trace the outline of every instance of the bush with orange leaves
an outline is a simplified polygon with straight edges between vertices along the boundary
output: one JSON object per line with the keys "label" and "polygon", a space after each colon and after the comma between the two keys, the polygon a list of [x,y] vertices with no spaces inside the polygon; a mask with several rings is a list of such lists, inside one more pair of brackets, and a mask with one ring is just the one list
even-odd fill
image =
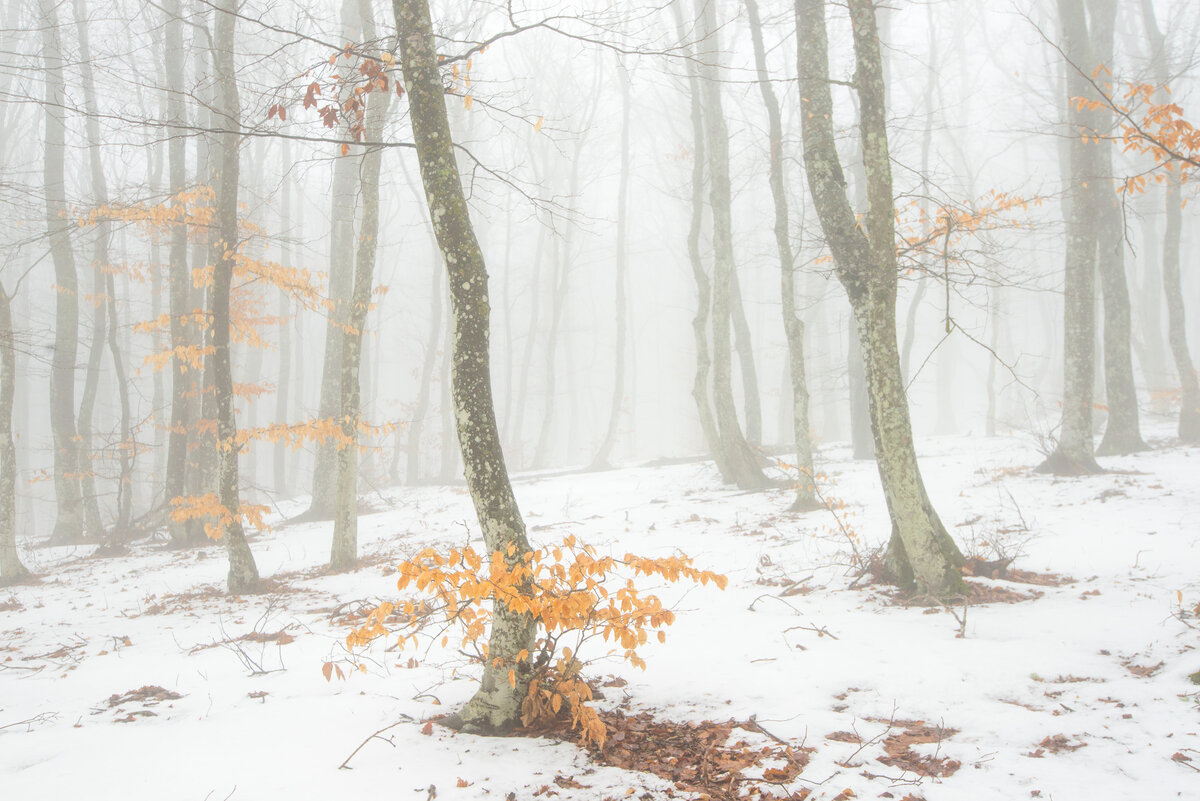
{"label": "bush with orange leaves", "polygon": [[[449,643],[451,629],[461,634],[461,644],[481,661],[488,659],[486,637],[493,603],[499,601],[515,612],[528,614],[539,623],[534,652],[520,651],[516,660],[530,665],[532,678],[522,709],[522,722],[527,728],[551,724],[568,716],[572,730],[579,731],[584,744],[603,744],[607,733],[595,710],[586,704],[593,698],[590,686],[580,676],[583,664],[577,655],[586,642],[598,639],[610,644],[610,654],[618,654],[635,667],[646,668],[638,650],[654,631],[660,643],[666,640],[665,629],[675,618],[656,595],[640,590],[637,579],[655,577],[673,583],[684,580],[726,588],[726,576],[694,568],[689,557],[649,558],[626,553],[622,558],[598,555],[595,549],[568,536],[558,545],[535,549],[514,561],[515,547],[506,555],[498,551],[486,556],[469,547],[444,551],[428,547],[398,567],[400,591],[414,588],[423,598],[379,605],[346,639],[348,649],[361,648],[378,637],[398,634],[400,647],[417,641],[437,621],[443,646]],[[516,664],[508,672],[510,683],[516,684]]]}

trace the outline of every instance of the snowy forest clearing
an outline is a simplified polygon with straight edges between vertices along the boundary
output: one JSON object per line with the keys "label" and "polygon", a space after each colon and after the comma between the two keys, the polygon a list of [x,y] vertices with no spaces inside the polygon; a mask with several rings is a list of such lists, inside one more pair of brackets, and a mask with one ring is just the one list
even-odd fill
{"label": "snowy forest clearing", "polygon": [[[1032,473],[1042,455],[1021,439],[924,439],[921,460],[938,509],[964,552],[990,560],[1006,555],[1044,584],[971,578],[1009,600],[950,609],[899,605],[886,585],[852,589],[854,556],[884,541],[888,526],[874,463],[849,461],[847,448],[825,448],[825,499],[847,503],[841,512],[787,513],[791,490],[745,493],[723,489],[711,462],[517,478],[514,485],[536,547],[573,534],[607,554],[692,555],[697,566],[728,575],[729,589],[670,585],[656,590],[678,615],[665,643],[645,646],[646,672],[602,655],[598,639],[582,657],[606,697],[597,706],[677,724],[736,721],[723,755],[792,746],[793,767],[776,759],[743,768],[744,778],[773,777],[777,783],[734,782],[728,796],[839,798],[1016,799],[1189,798],[1200,789],[1200,729],[1191,674],[1200,670],[1194,607],[1199,603],[1196,448],[1177,447],[1111,460],[1108,474],[1066,479]],[[24,550],[22,557],[44,580],[0,594],[0,767],[6,799],[251,799],[343,797],[441,798],[688,798],[697,783],[606,766],[575,745],[548,738],[478,738],[423,723],[460,705],[472,694],[479,671],[452,643],[399,651],[380,640],[361,654],[364,673],[351,670],[344,645],[348,614],[398,596],[393,565],[426,546],[460,546],[479,532],[465,488],[388,489],[360,497],[362,567],[349,574],[323,575],[331,524],[283,525],[250,539],[269,591],[257,596],[225,597],[220,545],[189,552],[140,543],[129,556],[93,558],[90,547]],[[350,675],[326,682],[321,667],[331,661]],[[345,771],[337,768],[373,732],[400,722],[355,752]],[[606,751],[616,752],[626,735],[611,733]]]}

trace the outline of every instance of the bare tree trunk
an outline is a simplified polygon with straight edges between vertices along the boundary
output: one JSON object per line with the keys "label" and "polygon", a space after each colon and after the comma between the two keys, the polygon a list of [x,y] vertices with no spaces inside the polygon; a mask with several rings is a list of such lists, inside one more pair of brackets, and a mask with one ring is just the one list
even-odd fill
{"label": "bare tree trunk", "polygon": [[16,542],[16,480],[17,456],[12,431],[12,422],[16,377],[16,358],[11,305],[11,299],[4,286],[0,283],[0,586],[12,584],[25,578],[31,574],[20,560]]}
{"label": "bare tree trunk", "polygon": [[530,288],[531,306],[521,365],[515,427],[513,440],[518,454],[516,461],[520,466],[530,463],[522,457],[525,453],[524,433],[529,394],[529,377],[540,316],[541,276],[541,268],[549,232],[548,226],[541,226],[535,248],[534,259],[534,269]]}
{"label": "bare tree trunk", "polygon": [[[701,256],[700,241],[703,223],[705,172],[707,159],[699,74],[690,48],[684,47],[685,67],[688,80],[693,140],[691,188],[691,212],[687,242],[687,248],[698,295],[697,311],[692,320],[693,335],[696,351],[696,367],[692,391],[706,445],[726,483],[734,483],[735,475],[723,450],[710,398],[711,359],[709,345],[709,322],[712,306],[711,282]],[[691,37],[685,30],[681,6],[683,0],[676,0],[672,6],[680,39],[687,42]]]}
{"label": "bare tree trunk", "polygon": [[[332,307],[327,311],[328,317],[318,415],[323,419],[331,419],[337,416],[342,394],[340,385],[342,344],[354,274],[354,226],[357,199],[355,192],[359,158],[356,153],[335,156],[331,193],[332,206],[331,213],[329,288]],[[330,520],[335,514],[337,463],[337,448],[334,442],[322,442],[317,445],[312,484],[312,497],[306,519]],[[359,41],[361,30],[357,0],[342,0],[341,22],[343,39],[350,42]],[[339,68],[353,75],[357,71],[356,58],[341,56],[339,60]],[[350,138],[348,124],[344,122],[338,128],[343,138]],[[348,98],[341,96],[338,102],[343,102]]]}
{"label": "bare tree trunk", "polygon": [[425,422],[430,410],[430,398],[433,375],[437,364],[438,341],[443,331],[442,310],[442,267],[436,241],[433,241],[435,251],[431,256],[432,279],[431,284],[431,311],[430,324],[422,366],[417,402],[408,434],[406,468],[406,483],[413,485],[420,482],[420,467],[421,445]]}
{"label": "bare tree trunk", "polygon": [[50,383],[50,415],[54,447],[54,482],[57,505],[57,515],[51,539],[55,544],[79,541],[85,532],[79,478],[81,468],[75,417],[74,388],[79,323],[78,284],[67,211],[64,174],[66,119],[66,98],[56,5],[50,0],[39,0],[46,99],[45,112],[45,149],[43,170],[48,238],[55,272],[55,334]]}
{"label": "bare tree trunk", "polygon": [[[1139,413],[1132,361],[1132,314],[1125,267],[1125,222],[1119,198],[1111,180],[1113,173],[1113,145],[1106,143],[1096,144],[1100,151],[1096,155],[1099,179],[1090,187],[1097,195],[1096,202],[1101,215],[1097,224],[1098,266],[1104,305],[1103,354],[1108,413],[1106,430],[1096,452],[1101,455],[1124,454],[1145,450],[1147,446],[1140,434]],[[1093,0],[1088,3],[1090,35],[1095,63],[1112,67],[1117,6],[1117,0]],[[1112,113],[1098,108],[1097,121],[1102,133],[1109,133],[1113,123]]]}
{"label": "bare tree trunk", "polygon": [[[697,15],[706,50],[701,56],[700,67],[704,120],[710,172],[710,201],[713,217],[714,266],[712,324],[713,330],[713,389],[717,424],[722,449],[735,483],[742,489],[759,489],[769,484],[752,449],[743,434],[738,419],[732,385],[731,319],[735,302],[735,266],[732,236],[732,193],[729,169],[729,139],[721,102],[720,48],[716,28],[715,0],[697,0]],[[748,363],[742,362],[744,372]]]}
{"label": "bare tree trunk", "polygon": [[235,23],[236,0],[222,0],[217,9],[214,33],[214,64],[218,90],[217,116],[224,131],[220,136],[219,159],[215,219],[216,236],[213,245],[213,282],[210,294],[213,356],[213,386],[216,410],[217,433],[218,497],[220,504],[233,517],[222,533],[229,561],[226,590],[233,595],[257,590],[259,576],[252,554],[246,542],[240,516],[237,431],[235,418],[230,339],[230,300],[235,252],[238,246],[238,199],[240,107],[234,65]]}
{"label": "bare tree trunk", "polygon": [[1056,449],[1039,468],[1043,471],[1064,474],[1094,473],[1101,470],[1094,457],[1092,418],[1095,342],[1095,279],[1097,246],[1094,223],[1100,210],[1093,207],[1097,192],[1088,190],[1089,182],[1099,184],[1102,180],[1096,158],[1097,150],[1084,142],[1079,131],[1097,131],[1095,112],[1079,108],[1072,98],[1089,95],[1089,87],[1080,70],[1090,73],[1093,61],[1082,0],[1057,0],[1065,53],[1071,63],[1066,70],[1066,103],[1068,107],[1068,144],[1070,185],[1068,189],[1067,233],[1064,296],[1064,385],[1062,422]]}
{"label": "bare tree trunk", "polygon": [[630,88],[630,77],[623,63],[618,61],[622,107],[622,123],[620,139],[620,169],[617,194],[617,215],[615,288],[616,336],[614,387],[606,432],[601,445],[591,464],[591,469],[604,469],[608,467],[612,451],[616,443],[624,398],[627,339],[627,314],[626,289],[628,209],[627,204],[630,167],[630,144],[629,140],[631,113]]}
{"label": "bare tree trunk", "polygon": [[[430,214],[449,277],[454,328],[453,390],[458,434],[469,489],[488,551],[502,554],[510,566],[522,563],[530,548],[504,462],[496,422],[490,379],[488,279],[483,257],[473,231],[456,164],[427,0],[393,0],[413,132]],[[447,724],[478,733],[504,733],[518,724],[530,677],[530,663],[518,659],[519,652],[533,650],[537,624],[529,615],[512,612],[502,601],[495,601],[488,655],[479,690],[461,711],[446,720]]]}
{"label": "bare tree trunk", "polygon": [[861,135],[867,190],[865,228],[859,224],[847,199],[834,136],[832,96],[829,87],[828,46],[823,0],[796,0],[799,87],[807,102],[802,118],[803,145],[809,186],[839,276],[853,307],[864,355],[878,467],[893,528],[886,564],[902,586],[913,587],[919,594],[940,597],[958,595],[966,589],[959,570],[963,560],[928,499],[916,458],[896,334],[896,297],[898,280],[895,248],[894,203],[886,123],[884,80],[874,6],[871,0],[849,0],[856,60],[855,87],[860,103]]}
{"label": "bare tree trunk", "polygon": [[[1163,238],[1162,286],[1167,308],[1167,338],[1181,388],[1181,401],[1178,435],[1183,442],[1193,444],[1200,443],[1200,382],[1195,371],[1188,344],[1185,308],[1180,267],[1180,247],[1182,231],[1182,211],[1181,186],[1177,174],[1168,174],[1165,204],[1166,220]],[[1155,81],[1164,86],[1170,73],[1166,41],[1157,24],[1151,0],[1142,0],[1141,5],[1144,25],[1150,42]],[[1147,319],[1148,324],[1158,319],[1156,314]]]}
{"label": "bare tree trunk", "polygon": [[[360,371],[363,335],[371,300],[379,231],[379,194],[382,147],[371,147],[362,157],[360,184],[363,210],[346,329],[343,333],[340,422],[343,438],[338,450],[336,508],[330,563],[331,570],[349,570],[355,566],[357,559],[357,485],[359,450],[359,428],[362,416],[360,384]],[[392,93],[389,89],[368,94],[364,125],[366,141],[380,141]],[[370,43],[376,39],[375,25],[370,0],[358,0],[364,39]]]}
{"label": "bare tree trunk", "polygon": [[[278,290],[278,323],[277,330],[279,367],[275,400],[274,420],[285,425],[289,419],[292,355],[292,315],[290,297],[287,291],[281,288]],[[282,232],[281,259],[285,266],[292,266],[293,254],[291,244],[291,207],[293,187],[290,171],[292,165],[290,140],[285,139],[282,144],[281,157],[282,179],[280,207],[280,220]],[[284,441],[278,441],[273,447],[273,483],[275,492],[286,498],[290,495],[287,466],[287,449]]]}
{"label": "bare tree trunk", "polygon": [[806,511],[819,507],[814,479],[813,448],[809,427],[809,398],[804,358],[804,342],[805,326],[796,309],[795,258],[790,237],[790,223],[783,162],[783,132],[779,104],[770,80],[757,0],[745,0],[754,52],[758,84],[768,118],[769,178],[775,212],[774,233],[780,264],[783,325],[788,348],[788,363],[792,404],[792,425],[798,474],[797,495],[792,507],[792,511]]}

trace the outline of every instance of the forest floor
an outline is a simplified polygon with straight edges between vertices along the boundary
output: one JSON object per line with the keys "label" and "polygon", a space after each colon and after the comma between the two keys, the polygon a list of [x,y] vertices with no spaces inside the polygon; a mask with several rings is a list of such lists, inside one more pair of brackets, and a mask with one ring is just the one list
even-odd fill
{"label": "forest floor", "polygon": [[847,504],[840,512],[789,513],[786,489],[744,494],[722,486],[711,463],[516,478],[516,491],[535,543],[552,543],[571,533],[605,553],[665,556],[682,552],[730,578],[727,590],[666,584],[657,591],[678,613],[665,644],[644,647],[645,672],[599,652],[582,654],[601,687],[611,740],[600,755],[547,737],[479,738],[423,724],[469,698],[479,673],[452,643],[391,652],[379,641],[361,656],[367,671],[327,681],[321,667],[345,658],[346,616],[397,595],[393,564],[428,545],[461,545],[478,530],[469,498],[461,488],[394,488],[363,496],[370,513],[360,518],[361,569],[325,576],[330,524],[284,525],[252,537],[251,545],[271,592],[241,599],[223,596],[224,557],[219,545],[184,552],[146,541],[123,557],[97,558],[87,549],[32,548],[23,554],[41,581],[0,591],[0,796],[11,801],[65,798],[200,801],[332,798],[454,799],[652,799],[710,797],[957,799],[1156,799],[1200,797],[1200,694],[1188,676],[1200,670],[1200,449],[1173,446],[1163,428],[1152,452],[1105,460],[1109,474],[1065,480],[1032,472],[1041,457],[1028,438],[931,438],[921,441],[922,466],[935,506],[964,551],[987,560],[1016,556],[1009,579],[974,578],[976,600],[953,608],[903,605],[886,586],[854,584],[856,559],[887,539],[888,527],[873,463],[851,461],[845,447],[823,448],[824,493]]}

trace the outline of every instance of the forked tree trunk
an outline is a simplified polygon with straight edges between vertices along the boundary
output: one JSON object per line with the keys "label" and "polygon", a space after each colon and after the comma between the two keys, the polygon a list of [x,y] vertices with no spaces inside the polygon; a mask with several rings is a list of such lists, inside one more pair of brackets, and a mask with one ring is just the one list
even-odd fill
{"label": "forked tree trunk", "polygon": [[[734,483],[734,474],[723,451],[710,397],[711,359],[709,345],[709,322],[712,305],[711,283],[701,255],[700,240],[703,224],[705,178],[707,157],[699,75],[690,47],[683,46],[689,88],[690,110],[693,136],[691,190],[691,211],[687,241],[687,249],[698,296],[697,309],[692,321],[693,336],[696,353],[696,367],[692,390],[705,443],[716,464],[724,482]],[[685,29],[681,7],[682,0],[677,0],[671,5],[680,39],[685,42],[690,40],[690,34]]]}
{"label": "forked tree trunk", "polygon": [[214,31],[214,64],[218,90],[218,119],[225,132],[220,135],[219,159],[215,216],[216,235],[211,258],[214,266],[210,313],[212,329],[213,389],[217,426],[218,501],[232,517],[222,534],[229,561],[226,590],[233,595],[257,590],[259,574],[245,538],[240,513],[237,431],[234,407],[230,336],[231,326],[230,305],[235,251],[238,246],[238,199],[240,106],[234,68],[235,20],[236,0],[222,0],[217,9]]}
{"label": "forked tree trunk", "polygon": [[792,511],[804,511],[819,508],[814,478],[813,447],[809,427],[809,399],[804,358],[804,342],[805,326],[796,309],[795,259],[790,237],[790,223],[784,171],[783,132],[779,104],[770,80],[757,0],[745,0],[754,52],[758,84],[768,118],[769,178],[775,211],[774,232],[780,265],[783,325],[788,347],[788,371],[790,376],[793,440],[796,448],[797,492]]}
{"label": "forked tree trunk", "polygon": [[715,0],[697,0],[697,18],[706,51],[701,57],[699,69],[703,102],[702,106],[710,176],[710,204],[712,209],[714,258],[712,322],[713,340],[713,393],[720,446],[734,481],[740,489],[760,489],[770,484],[744,435],[738,418],[732,384],[732,362],[731,325],[736,298],[734,284],[735,263],[732,236],[732,193],[729,160],[729,137],[723,113],[721,95],[720,46],[717,35]]}
{"label": "forked tree trunk", "polygon": [[[481,251],[474,233],[456,164],[427,0],[393,0],[413,132],[430,215],[449,277],[454,328],[453,391],[458,434],[468,485],[488,552],[505,554],[510,565],[521,563],[530,549],[525,529],[508,477],[498,434],[490,380],[488,278]],[[528,663],[516,659],[522,650],[533,651],[537,623],[528,615],[511,612],[503,602],[494,603],[488,655],[479,689],[474,697],[446,723],[477,733],[504,733],[518,724],[530,677]]]}
{"label": "forked tree trunk", "polygon": [[66,205],[64,167],[67,106],[56,4],[51,0],[39,0],[46,99],[45,115],[45,147],[43,171],[48,239],[55,273],[55,330],[50,382],[50,417],[54,450],[54,485],[57,504],[57,514],[51,541],[58,544],[74,542],[82,538],[84,522],[79,477],[81,467],[76,428],[74,392],[79,320],[77,275]]}
{"label": "forked tree trunk", "polygon": [[1095,374],[1095,280],[1097,247],[1095,223],[1101,210],[1094,208],[1095,192],[1087,190],[1089,182],[1098,184],[1103,180],[1097,162],[1098,148],[1083,141],[1082,131],[1091,135],[1098,132],[1095,112],[1078,106],[1072,98],[1090,95],[1088,83],[1079,70],[1089,73],[1094,65],[1082,0],[1058,0],[1060,26],[1066,57],[1072,63],[1066,66],[1066,102],[1068,109],[1068,129],[1066,133],[1069,168],[1064,296],[1064,372],[1063,411],[1057,446],[1038,470],[1062,474],[1096,473],[1102,470],[1095,461],[1092,425],[1093,386]]}
{"label": "forked tree trunk", "polygon": [[11,299],[4,286],[0,283],[0,586],[12,584],[25,578],[31,574],[20,560],[16,540],[16,450],[12,432],[12,422],[16,375],[16,357],[11,305]]}
{"label": "forked tree trunk", "polygon": [[868,193],[864,232],[847,200],[833,127],[833,103],[829,87],[828,44],[823,0],[796,0],[800,91],[807,100],[802,117],[803,145],[809,185],[825,236],[834,258],[836,272],[851,301],[864,355],[877,463],[893,528],[885,564],[902,586],[914,588],[919,594],[941,598],[962,594],[966,588],[959,570],[963,560],[927,497],[916,458],[896,334],[897,265],[895,252],[894,203],[887,135],[884,84],[874,6],[871,0],[851,0],[850,9],[856,60],[855,86],[860,102],[863,156]]}
{"label": "forked tree trunk", "polygon": [[[362,159],[360,186],[363,210],[346,329],[343,333],[340,421],[343,439],[338,452],[334,530],[331,548],[330,567],[334,571],[354,568],[357,559],[357,486],[361,413],[361,392],[360,371],[363,335],[371,300],[379,231],[379,192],[382,146],[368,148]],[[368,94],[364,126],[365,139],[371,142],[382,141],[383,128],[392,93],[389,88]],[[358,0],[364,38],[368,42],[376,40],[375,27],[370,0]]]}

